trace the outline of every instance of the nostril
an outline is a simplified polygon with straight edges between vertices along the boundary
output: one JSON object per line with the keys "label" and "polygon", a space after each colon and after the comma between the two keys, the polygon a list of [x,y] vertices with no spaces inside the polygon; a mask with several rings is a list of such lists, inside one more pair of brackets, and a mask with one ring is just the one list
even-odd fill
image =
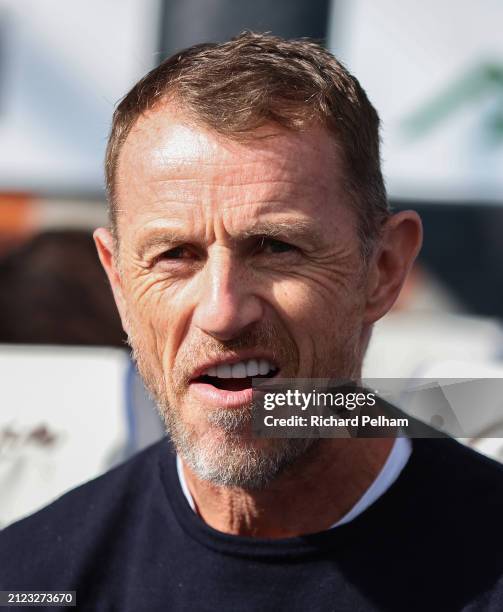
{"label": "nostril", "polygon": [[221,341],[229,341],[239,336],[261,320],[264,314],[262,302],[258,297],[249,293],[246,285],[237,283],[233,288],[224,288],[216,282],[210,290],[210,294],[201,297],[195,308],[193,320],[194,324],[205,333]]}

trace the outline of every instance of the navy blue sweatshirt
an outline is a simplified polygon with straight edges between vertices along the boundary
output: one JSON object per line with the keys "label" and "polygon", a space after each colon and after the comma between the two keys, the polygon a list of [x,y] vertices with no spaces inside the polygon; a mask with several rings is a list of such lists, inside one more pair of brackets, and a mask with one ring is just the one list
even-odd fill
{"label": "navy blue sweatshirt", "polygon": [[132,612],[181,611],[322,611],[485,611],[503,611],[503,467],[465,448],[451,439],[416,439],[410,460],[394,485],[367,510],[350,523],[319,534],[278,540],[233,536],[218,532],[205,524],[190,508],[179,485],[173,451],[168,440],[163,440],[107,474],[68,493],[48,507],[0,532],[0,590],[77,590],[77,610]]}

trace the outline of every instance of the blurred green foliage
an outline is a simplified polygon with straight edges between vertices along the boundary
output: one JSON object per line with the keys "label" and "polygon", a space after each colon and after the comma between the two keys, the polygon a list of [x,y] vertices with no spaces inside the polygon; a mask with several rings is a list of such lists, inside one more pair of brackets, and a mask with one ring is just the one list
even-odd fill
{"label": "blurred green foliage", "polygon": [[[483,115],[481,125],[488,144],[492,146],[497,146],[503,144],[503,64],[496,62],[487,62],[472,69],[450,84],[441,92],[428,101],[404,120],[401,128],[408,140],[414,140],[424,137],[463,107],[477,105],[481,106]],[[485,102],[490,98],[496,101],[489,110]]]}

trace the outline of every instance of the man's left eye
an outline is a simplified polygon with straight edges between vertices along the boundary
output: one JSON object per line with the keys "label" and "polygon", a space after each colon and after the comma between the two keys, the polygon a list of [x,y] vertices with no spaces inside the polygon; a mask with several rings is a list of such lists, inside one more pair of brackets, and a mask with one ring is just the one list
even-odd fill
{"label": "man's left eye", "polygon": [[262,240],[260,246],[262,251],[271,253],[278,254],[287,252],[296,251],[296,247],[288,243],[284,242],[280,240],[267,238]]}
{"label": "man's left eye", "polygon": [[166,251],[162,254],[162,258],[167,259],[182,259],[187,257],[188,253],[186,248],[181,246],[177,246]]}

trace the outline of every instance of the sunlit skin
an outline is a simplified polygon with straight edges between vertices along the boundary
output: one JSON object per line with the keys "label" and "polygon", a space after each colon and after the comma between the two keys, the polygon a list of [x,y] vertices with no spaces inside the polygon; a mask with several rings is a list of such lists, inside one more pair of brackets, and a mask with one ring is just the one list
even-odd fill
{"label": "sunlit skin", "polygon": [[[224,444],[226,434],[208,423],[204,412],[216,407],[190,381],[195,368],[218,356],[244,356],[232,343],[255,329],[275,329],[275,346],[250,347],[245,356],[259,354],[276,361],[282,377],[320,378],[351,374],[358,377],[373,323],[387,312],[395,300],[421,244],[421,222],[412,210],[392,215],[370,260],[364,265],[357,235],[357,218],[343,189],[343,167],[333,139],[322,127],[314,126],[299,134],[271,126],[263,127],[254,137],[238,143],[191,122],[164,105],[138,120],[122,148],[117,174],[118,245],[105,227],[94,232],[101,261],[107,271],[124,326],[142,356],[151,383],[176,409],[176,413],[201,444]],[[199,514],[211,526],[226,533],[273,537],[286,537],[325,530],[347,512],[370,485],[389,454],[393,440],[325,440],[260,492],[219,486],[198,478],[186,465],[184,471]],[[275,441],[255,439],[248,433],[241,442],[264,450]]]}

